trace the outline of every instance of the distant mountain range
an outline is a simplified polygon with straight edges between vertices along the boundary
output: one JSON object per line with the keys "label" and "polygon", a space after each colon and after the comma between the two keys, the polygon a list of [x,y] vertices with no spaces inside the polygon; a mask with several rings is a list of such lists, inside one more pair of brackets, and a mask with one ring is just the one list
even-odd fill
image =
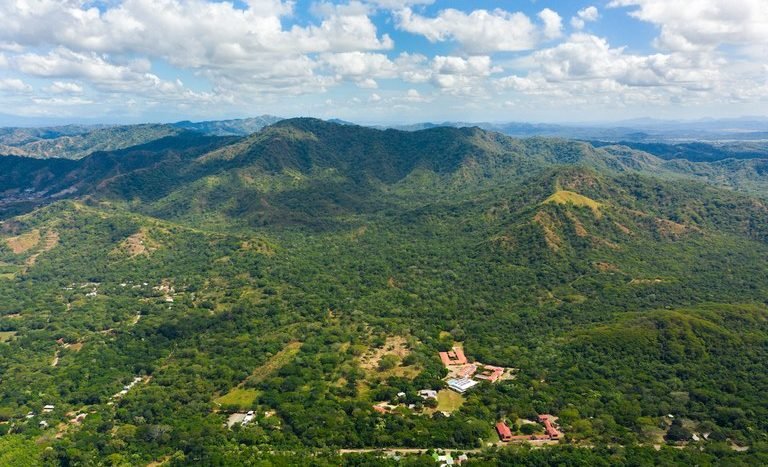
{"label": "distant mountain range", "polygon": [[588,140],[646,142],[658,142],[721,141],[768,141],[768,118],[750,118],[692,121],[688,122],[642,119],[600,124],[556,124],[511,122],[507,123],[467,122],[420,123],[408,125],[381,126],[378,128],[390,128],[413,131],[441,126],[460,127],[469,127],[476,126],[486,130],[499,132],[511,136],[521,137],[532,136],[548,136]]}
{"label": "distant mountain range", "polygon": [[[600,145],[604,143],[620,143],[644,150],[652,149],[660,151],[659,157],[666,158],[675,153],[686,159],[688,153],[699,160],[718,160],[728,158],[747,158],[762,157],[768,150],[768,118],[744,118],[739,119],[682,122],[645,119],[619,122],[615,124],[569,125],[559,124],[464,122],[421,123],[405,125],[373,126],[373,128],[412,131],[442,127],[464,128],[475,127],[515,137],[544,136],[593,141]],[[0,155],[11,155],[40,158],[56,158],[79,159],[93,152],[116,150],[149,142],[162,137],[190,131],[212,136],[247,136],[281,120],[279,116],[263,115],[252,118],[198,122],[184,121],[168,124],[104,125],[69,125],[34,128],[22,127],[0,128]],[[355,123],[332,118],[329,122],[345,125],[355,125]],[[696,147],[701,142],[712,143],[716,149]]]}
{"label": "distant mountain range", "polygon": [[195,122],[184,121],[172,124],[104,125],[73,125],[37,128],[0,128],[0,154],[40,158],[54,158],[79,159],[97,151],[106,151],[117,150],[146,143],[167,136],[178,135],[185,131],[191,131],[213,136],[245,136],[256,132],[266,126],[282,120],[278,117],[266,116],[234,120]]}
{"label": "distant mountain range", "polygon": [[[141,132],[142,137],[161,136],[152,141],[122,149],[100,150],[78,160],[67,161],[51,159],[47,162],[26,157],[8,156],[0,158],[0,193],[7,196],[5,204],[47,202],[64,197],[116,193],[122,200],[142,199],[146,209],[175,189],[179,190],[179,201],[198,198],[209,190],[207,176],[225,171],[254,172],[251,176],[268,184],[285,184],[284,174],[296,172],[300,178],[321,176],[327,170],[339,171],[355,181],[374,180],[390,183],[403,179],[408,180],[424,169],[437,173],[457,171],[478,184],[495,183],[496,177],[513,178],[531,170],[524,167],[545,167],[567,163],[611,172],[647,174],[669,180],[690,180],[764,196],[768,191],[768,151],[764,145],[695,143],[689,144],[584,142],[559,138],[532,137],[519,139],[474,127],[457,128],[442,126],[417,131],[381,130],[343,123],[335,123],[312,119],[291,119],[280,121],[248,136],[219,136],[205,133],[230,133],[245,126],[244,122],[207,122],[164,131],[168,126],[151,127]],[[121,127],[94,130],[88,136],[132,134]],[[240,182],[215,187],[218,198],[230,190],[239,190]],[[290,208],[273,210],[287,220]],[[108,142],[111,146],[127,144],[127,139]],[[253,129],[267,122],[262,121],[246,123]],[[318,202],[331,194],[323,192],[313,199]],[[323,201],[314,210],[323,210]],[[281,204],[274,199],[269,206]]]}

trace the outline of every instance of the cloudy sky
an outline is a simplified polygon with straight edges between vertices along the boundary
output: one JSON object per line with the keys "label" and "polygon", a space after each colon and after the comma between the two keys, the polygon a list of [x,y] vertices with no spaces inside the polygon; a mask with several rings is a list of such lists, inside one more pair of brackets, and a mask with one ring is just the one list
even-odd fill
{"label": "cloudy sky", "polygon": [[365,123],[457,120],[472,121],[605,121],[635,117],[680,118],[768,115],[768,0],[352,0],[346,1],[300,0],[0,0],[0,112],[26,122],[50,119],[122,122],[216,119],[260,115],[336,117]]}

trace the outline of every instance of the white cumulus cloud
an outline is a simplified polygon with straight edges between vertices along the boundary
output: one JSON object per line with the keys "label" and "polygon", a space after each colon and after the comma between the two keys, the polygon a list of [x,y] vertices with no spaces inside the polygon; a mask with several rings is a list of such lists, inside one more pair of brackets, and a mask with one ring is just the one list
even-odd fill
{"label": "white cumulus cloud", "polygon": [[421,16],[407,7],[398,13],[398,28],[408,32],[422,35],[432,42],[439,42],[451,40],[458,42],[469,53],[486,53],[496,51],[519,51],[532,49],[543,39],[551,39],[559,36],[562,20],[557,13],[549,9],[543,10],[538,14],[543,23],[541,27],[536,26],[528,16],[521,12],[510,12],[500,9],[491,11],[480,9],[467,13],[454,9],[441,10],[436,17]]}
{"label": "white cumulus cloud", "polygon": [[78,94],[83,92],[83,87],[76,83],[72,82],[54,81],[47,89],[49,92],[57,94]]}
{"label": "white cumulus cloud", "polygon": [[576,16],[572,17],[570,22],[572,26],[576,29],[584,29],[586,22],[592,22],[596,21],[599,17],[599,12],[597,8],[593,6],[588,6],[588,7],[578,10]]}
{"label": "white cumulus cloud", "polygon": [[546,8],[537,14],[541,20],[545,24],[542,32],[544,37],[549,40],[560,38],[562,34],[562,18],[556,11]]}
{"label": "white cumulus cloud", "polygon": [[768,3],[764,0],[612,0],[609,7],[634,7],[630,14],[636,18],[659,26],[661,31],[657,41],[658,46],[666,49],[682,51],[716,47],[723,44],[740,45],[752,45],[756,43],[768,44]]}
{"label": "white cumulus cloud", "polygon": [[24,92],[28,92],[32,91],[32,86],[17,78],[7,78],[3,79],[0,79],[0,91]]}

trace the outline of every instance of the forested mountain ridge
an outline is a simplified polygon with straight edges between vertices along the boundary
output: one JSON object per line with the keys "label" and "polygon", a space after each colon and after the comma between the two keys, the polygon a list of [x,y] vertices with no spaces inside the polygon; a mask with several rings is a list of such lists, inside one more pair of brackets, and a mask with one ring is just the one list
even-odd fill
{"label": "forested mountain ridge", "polygon": [[0,154],[44,158],[78,159],[97,151],[106,151],[120,149],[148,142],[160,138],[176,134],[180,131],[168,125],[154,124],[93,127],[72,125],[68,126],[37,129],[33,128],[0,128]]}
{"label": "forested mountain ridge", "polygon": [[278,117],[265,115],[260,117],[230,120],[197,122],[184,121],[170,124],[100,125],[71,125],[37,128],[0,128],[0,155],[11,155],[45,159],[49,158],[80,159],[96,152],[105,151],[114,151],[148,143],[164,137],[179,135],[189,131],[208,136],[245,136],[257,132],[266,126],[282,120]]}
{"label": "forested mountain ridge", "polygon": [[[436,128],[415,132],[383,131],[352,125],[342,125],[311,119],[292,119],[283,121],[243,139],[203,136],[190,131],[124,150],[96,153],[74,164],[51,163],[51,167],[13,158],[0,158],[0,165],[5,169],[0,177],[0,186],[9,194],[30,191],[46,197],[53,195],[112,193],[114,197],[161,203],[164,209],[174,209],[172,200],[161,200],[179,186],[202,194],[184,194],[186,200],[202,197],[216,185],[217,197],[228,196],[233,204],[238,204],[237,198],[264,192],[285,192],[308,184],[328,184],[329,192],[357,193],[360,202],[380,189],[435,194],[441,191],[470,190],[519,180],[553,165],[568,164],[621,173],[632,172],[651,175],[669,180],[695,180],[755,194],[768,192],[768,182],[763,159],[719,161],[715,163],[694,163],[678,160],[666,161],[649,154],[618,146],[596,148],[587,143],[545,138],[515,139],[474,128]],[[180,161],[168,156],[169,152],[186,152]],[[28,171],[39,171],[36,177],[18,177]],[[253,209],[240,205],[238,212]],[[103,166],[109,160],[111,171]],[[144,158],[136,156],[143,151]],[[347,198],[347,204],[356,202]]]}
{"label": "forested mountain ridge", "polygon": [[[493,424],[505,419],[516,431],[543,412],[557,415],[568,446],[540,451],[509,448],[472,453],[477,462],[577,462],[602,456],[623,462],[761,464],[765,460],[768,320],[768,206],[764,199],[721,187],[719,180],[673,168],[656,156],[620,147],[596,148],[587,143],[545,138],[516,139],[474,128],[437,128],[409,133],[295,118],[243,138],[183,133],[122,150],[97,153],[78,161],[0,158],[11,170],[0,175],[6,214],[0,228],[0,449],[52,465],[107,463],[124,466],[149,463],[226,465],[259,462],[295,464],[312,454],[319,465],[390,462],[370,454],[335,455],[338,448],[482,448],[497,442]],[[462,396],[450,396],[437,352],[461,344],[470,360],[516,369],[513,378],[493,384],[485,382]],[[254,410],[253,424],[225,426],[230,413]],[[416,395],[420,389],[441,390],[436,409]],[[373,404],[395,407],[382,415]],[[651,446],[680,443],[678,450]],[[31,187],[33,199],[17,199]]]}

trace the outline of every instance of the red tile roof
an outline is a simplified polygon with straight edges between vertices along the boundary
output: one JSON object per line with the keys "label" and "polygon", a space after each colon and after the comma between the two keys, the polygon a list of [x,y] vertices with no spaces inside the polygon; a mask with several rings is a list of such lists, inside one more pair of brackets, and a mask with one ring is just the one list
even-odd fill
{"label": "red tile roof", "polygon": [[512,439],[512,434],[510,428],[503,422],[498,422],[496,425],[496,429],[498,433],[501,440],[506,441]]}
{"label": "red tile roof", "polygon": [[444,352],[439,352],[442,361],[445,366],[454,365],[463,365],[467,363],[467,360],[465,356],[461,347],[453,347],[452,351]]}
{"label": "red tile roof", "polygon": [[548,414],[539,415],[539,420],[544,424],[547,435],[552,438],[559,438],[560,432],[553,426],[551,422],[552,416]]}
{"label": "red tile roof", "polygon": [[477,370],[477,366],[475,365],[471,365],[471,364],[462,368],[459,372],[459,376],[466,378],[466,377],[470,377],[475,374]]}

